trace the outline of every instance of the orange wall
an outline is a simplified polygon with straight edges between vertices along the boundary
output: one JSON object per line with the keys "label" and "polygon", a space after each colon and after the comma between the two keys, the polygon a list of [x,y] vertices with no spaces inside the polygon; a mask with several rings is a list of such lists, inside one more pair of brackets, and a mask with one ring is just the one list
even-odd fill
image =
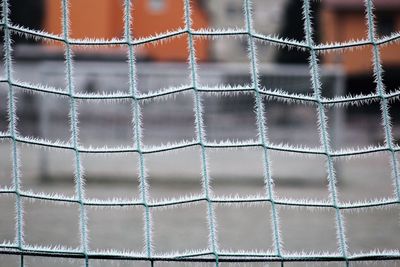
{"label": "orange wall", "polygon": [[[322,11],[322,20],[321,35],[323,43],[338,42],[343,42],[360,39],[367,39],[367,28],[365,18],[363,12],[355,11],[340,12],[330,9],[326,9]],[[351,75],[361,74],[365,73],[372,72],[372,65],[373,55],[371,46],[362,46],[364,47],[343,51],[345,52],[331,52],[324,54],[323,59],[324,63],[342,63],[346,72]],[[399,45],[390,45],[388,46],[381,46],[381,62],[388,66],[400,66],[400,58]],[[397,30],[400,30],[400,15],[397,19]]]}
{"label": "orange wall", "polygon": [[[77,39],[88,38],[123,38],[124,28],[123,13],[124,9],[122,0],[69,0],[70,12],[70,36]],[[183,1],[171,0],[162,0],[165,4],[165,8],[157,12],[152,9],[150,3],[151,0],[133,0],[132,21],[132,33],[135,38],[146,37],[169,31],[174,31],[180,28],[184,28],[184,8]],[[160,44],[149,44],[138,47],[137,51],[138,57],[144,57],[155,60],[184,61],[188,59],[187,44],[187,35],[176,38],[172,38]],[[61,0],[46,0],[45,30],[51,33],[62,34],[62,15]],[[192,1],[192,12],[193,28],[198,28],[207,27],[207,18],[203,10],[201,10],[196,1]],[[196,55],[199,61],[208,59],[208,41],[205,39],[196,39]]]}
{"label": "orange wall", "polygon": [[[70,34],[72,38],[104,38],[123,37],[123,17],[122,0],[83,0],[69,0],[70,14]],[[58,34],[62,34],[62,15],[61,0],[46,0],[45,30],[52,33]]]}
{"label": "orange wall", "polygon": [[[149,0],[140,0],[134,2],[133,13],[133,33],[136,38],[145,37],[169,31],[173,31],[179,28],[185,28],[184,17],[184,2],[180,0],[165,0],[165,9],[160,12],[156,12],[152,10]],[[144,53],[157,60],[187,60],[188,56],[187,48],[188,44],[187,38],[181,37],[165,42],[161,46],[155,45],[146,45],[144,48]],[[203,11],[201,10],[196,1],[191,1],[192,5],[192,19],[193,23],[192,28],[196,29],[197,28],[207,27],[207,18]],[[200,39],[196,38],[196,55],[198,60],[206,60],[208,53],[208,43],[206,39]]]}

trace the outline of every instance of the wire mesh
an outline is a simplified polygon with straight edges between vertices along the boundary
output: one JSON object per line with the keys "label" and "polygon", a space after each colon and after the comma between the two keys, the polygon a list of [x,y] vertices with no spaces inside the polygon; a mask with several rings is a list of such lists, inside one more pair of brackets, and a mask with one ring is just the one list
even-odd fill
{"label": "wire mesh", "polygon": [[[12,169],[13,185],[9,188],[0,188],[0,194],[15,195],[16,237],[14,243],[0,243],[0,254],[20,255],[20,266],[24,266],[24,256],[75,258],[84,259],[85,266],[89,266],[92,259],[106,259],[144,261],[154,265],[157,261],[212,262],[217,266],[222,262],[281,262],[302,261],[339,261],[349,266],[352,261],[399,260],[400,251],[377,251],[365,254],[349,254],[342,211],[372,207],[386,207],[400,204],[400,176],[399,163],[396,155],[400,150],[393,140],[389,102],[400,97],[400,91],[385,92],[380,56],[380,46],[400,40],[400,33],[377,38],[375,30],[373,0],[365,0],[365,12],[369,39],[329,44],[316,44],[313,39],[313,30],[310,0],[303,0],[304,41],[297,41],[259,34],[253,28],[252,0],[244,0],[243,7],[246,29],[208,30],[192,30],[191,0],[184,0],[184,28],[145,38],[136,38],[132,33],[131,0],[124,0],[124,37],[120,39],[103,40],[97,39],[74,39],[70,37],[70,20],[68,0],[62,0],[62,35],[55,35],[14,25],[10,22],[9,0],[2,0],[2,16],[1,27],[4,33],[4,59],[5,75],[0,82],[8,87],[8,130],[0,133],[0,140],[10,140],[12,145]],[[267,253],[231,252],[221,250],[218,245],[218,235],[214,208],[214,204],[261,203],[271,204],[271,216],[274,250]],[[212,196],[207,149],[247,148],[260,147],[263,153],[265,195],[257,198],[216,198]],[[146,174],[145,155],[179,149],[199,146],[201,153],[202,196],[153,202],[148,197],[149,187]],[[391,154],[393,187],[396,198],[359,202],[339,203],[337,195],[337,182],[333,160],[339,157],[348,157],[385,151]],[[205,87],[198,84],[195,38],[210,38],[223,35],[247,37],[248,55],[250,62],[251,84],[246,87]],[[153,250],[151,209],[155,208],[188,205],[200,202],[207,204],[208,249],[184,254],[156,254]],[[280,151],[303,154],[320,155],[326,157],[326,172],[329,185],[330,201],[324,202],[300,201],[277,199],[274,193],[274,180],[271,170],[270,151]],[[147,93],[139,93],[136,78],[135,48],[146,43],[163,41],[182,35],[187,35],[189,56],[187,63],[190,70],[191,84],[186,87],[175,87]],[[136,153],[139,157],[139,182],[140,198],[132,201],[85,199],[85,178],[82,171],[81,154]],[[138,253],[125,253],[116,251],[94,252],[88,247],[87,210],[88,206],[138,206],[143,208],[145,249]],[[72,50],[73,46],[123,46],[128,48],[129,93],[76,93],[73,70],[74,62]],[[21,190],[21,182],[18,143],[73,151],[75,159],[75,197],[70,197]],[[38,199],[79,205],[80,249],[72,250],[55,247],[43,247],[26,244],[24,240],[24,220],[23,199]],[[196,137],[194,141],[158,146],[146,146],[142,143],[141,102],[168,96],[187,91],[193,92]],[[284,253],[277,206],[327,208],[335,210],[338,253]],[[203,117],[202,96],[203,92],[224,94],[252,92],[255,96],[255,111],[257,120],[258,140],[243,142],[211,142],[207,140]],[[130,147],[84,147],[79,143],[78,113],[76,100],[117,100],[126,99],[131,101],[134,139]],[[373,53],[372,61],[376,86],[376,92],[367,95],[328,97],[322,97],[323,86],[320,75],[318,56],[326,51],[352,49],[361,46],[370,46]],[[22,136],[18,133],[15,92],[20,89],[69,97],[71,142],[56,142]],[[375,100],[380,102],[385,138],[384,145],[359,149],[332,150],[328,130],[326,108],[335,105],[354,105]],[[66,88],[55,88],[23,82],[13,78],[12,43],[11,33],[42,40],[63,42],[64,47]],[[260,85],[255,41],[260,41],[267,44],[303,50],[309,52],[309,69],[313,95],[293,94],[278,90],[265,88]],[[273,144],[268,141],[268,130],[265,120],[263,98],[286,102],[295,102],[314,105],[318,114],[318,128],[320,136],[320,148],[299,147]]]}

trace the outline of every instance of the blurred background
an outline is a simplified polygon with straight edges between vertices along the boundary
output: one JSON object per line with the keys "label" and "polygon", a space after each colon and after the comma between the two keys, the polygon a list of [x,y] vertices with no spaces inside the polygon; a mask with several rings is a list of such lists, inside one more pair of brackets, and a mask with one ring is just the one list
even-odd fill
{"label": "blurred background", "polygon": [[[258,142],[254,92],[227,94],[218,91],[223,87],[250,88],[252,83],[248,35],[194,36],[197,63],[198,87],[217,91],[213,93],[201,93],[207,142],[238,141]],[[187,33],[163,40],[135,46],[137,91],[139,95],[150,96],[160,91],[191,87]],[[72,46],[75,92],[82,95],[123,93],[129,95],[129,78],[128,49],[124,46]],[[261,148],[209,149],[207,151],[213,198],[265,196],[263,169],[263,152]],[[200,147],[145,155],[150,202],[202,195]],[[340,203],[396,198],[391,166],[391,153],[383,151],[361,155],[353,158],[341,157],[335,159]],[[150,147],[196,140],[193,91],[186,91],[166,97],[141,101],[143,136],[143,146]],[[79,115],[79,139],[81,147],[133,147],[135,143],[133,132],[131,102],[130,98],[116,101],[77,100]],[[55,142],[70,142],[69,97],[41,93],[15,86],[17,127],[20,136]],[[270,151],[276,198],[283,199],[331,202],[328,189],[325,158],[321,155],[306,156],[295,153]],[[220,250],[273,251],[269,203],[241,205],[214,205]],[[16,81],[66,92],[64,44],[58,41],[49,42],[10,31],[13,42],[13,77]],[[19,144],[21,190],[74,197],[74,151]],[[109,200],[119,198],[126,200],[139,199],[138,155],[134,153],[82,154],[87,199]],[[369,45],[341,51],[330,50],[318,55],[321,68],[322,95],[327,98],[375,93],[372,50]],[[201,202],[190,206],[175,206],[168,210],[152,208],[154,253],[208,249],[207,205]],[[289,253],[302,251],[338,253],[335,228],[335,210],[327,208],[315,209],[278,206],[284,252]],[[381,117],[380,102],[376,99],[355,105],[326,106],[332,150],[353,149],[384,145],[385,133]],[[79,249],[79,205],[66,205],[56,202],[23,199],[25,243],[31,245],[59,245]],[[309,52],[278,46],[255,39],[260,87],[264,90],[280,90],[288,94],[313,95],[308,64]],[[262,97],[270,144],[320,149],[317,110],[315,104],[291,103],[274,98]],[[398,250],[400,245],[400,209],[397,205],[343,212],[350,254],[379,250]],[[142,208],[88,208],[89,248],[94,251],[111,249],[142,252],[144,245]],[[323,0],[311,2],[315,43],[328,44],[368,39],[364,0]],[[74,39],[124,39],[123,0],[70,0],[70,37]],[[302,1],[277,0],[253,0],[253,28],[259,35],[304,41]],[[183,0],[135,0],[132,11],[132,36],[138,40],[185,28]],[[191,0],[193,30],[246,30],[243,0]],[[9,0],[11,24],[62,36],[62,9],[60,0]],[[381,38],[400,31],[400,2],[396,0],[374,0],[377,37]],[[386,93],[399,91],[400,43],[395,41],[379,46]],[[13,242],[15,238],[15,195],[0,193],[0,242]],[[12,188],[12,141],[0,138],[0,189]],[[0,134],[8,134],[8,85],[0,82]],[[389,102],[395,146],[400,144],[400,105],[398,97]],[[79,260],[71,261],[26,257],[27,266],[76,266],[82,264]],[[18,266],[19,257],[0,255],[0,266]],[[92,266],[110,266],[111,262],[93,261]],[[0,69],[1,79],[5,77],[4,62]],[[343,266],[334,262],[327,266]],[[387,265],[396,267],[396,261]],[[365,266],[360,262],[353,266]]]}

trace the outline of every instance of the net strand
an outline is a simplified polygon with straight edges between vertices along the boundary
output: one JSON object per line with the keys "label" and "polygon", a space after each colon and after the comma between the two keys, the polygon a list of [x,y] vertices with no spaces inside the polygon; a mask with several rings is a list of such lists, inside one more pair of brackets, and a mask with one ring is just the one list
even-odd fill
{"label": "net strand", "polygon": [[[335,208],[337,237],[340,252],[345,260],[347,267],[349,266],[349,263],[347,253],[347,245],[344,226],[343,223],[343,218],[340,210],[337,206],[338,202],[335,170],[333,164],[333,160],[330,154],[330,143],[327,122],[327,117],[325,113],[325,108],[322,104],[318,104],[317,110],[318,118],[318,126],[320,134],[320,141],[326,154],[327,164],[328,184],[331,197],[332,203]],[[321,90],[322,84],[319,75],[318,62],[316,52],[312,49],[310,49],[309,67],[310,69],[311,82],[315,98],[318,103],[320,100]],[[303,0],[304,33],[306,41],[310,47],[314,45],[313,36],[313,30],[311,21],[310,0]]]}
{"label": "net strand", "polygon": [[[344,262],[343,256],[333,255],[310,254],[304,255],[288,254],[283,256],[282,258],[277,257],[273,254],[235,253],[219,253],[220,258],[219,262],[237,263],[266,262]],[[215,263],[215,258],[212,252],[205,253],[181,255],[172,257],[170,256],[154,256],[150,258],[145,257],[142,255],[135,255],[112,253],[89,253],[87,256],[89,259],[110,260],[150,261],[157,262],[208,262]],[[4,246],[4,248],[11,249],[1,253],[7,255],[19,255],[58,258],[63,258],[67,257],[73,259],[84,259],[86,256],[82,253],[74,251],[43,249],[37,248],[33,249],[29,248],[25,248],[21,250],[15,250],[16,246]],[[362,261],[367,262],[400,260],[400,255],[393,253],[367,253],[363,254],[350,256],[346,259],[350,262],[358,262]],[[199,256],[208,256],[211,255],[213,256],[208,258],[207,257],[195,258]]]}
{"label": "net strand", "polygon": [[[312,46],[307,45],[305,41],[294,40],[287,38],[282,38],[271,35],[266,35],[253,31],[252,36],[257,40],[280,46],[285,46],[304,50],[313,48],[316,51],[332,51],[346,49],[350,49],[372,45],[375,44],[368,39],[363,39],[340,42],[341,43],[325,43]],[[18,25],[14,25],[8,22],[7,27],[13,32],[24,36],[27,38],[34,38],[49,42],[50,41],[65,42],[62,36],[41,31],[31,29]],[[111,40],[107,40],[98,38],[92,38],[78,39],[70,38],[69,42],[71,46],[112,46],[129,45],[125,39],[112,38]],[[227,36],[247,36],[248,32],[243,29],[201,29],[199,30],[192,30],[191,33],[193,36],[204,37]],[[134,46],[146,44],[150,42],[159,41],[170,38],[178,37],[189,33],[186,29],[178,29],[176,30],[163,33],[159,33],[153,36],[142,38],[134,39],[132,43]],[[378,45],[386,44],[400,39],[400,32],[395,32],[390,35],[377,38],[375,43]],[[1,23],[0,26],[4,27],[6,23]]]}
{"label": "net strand", "polygon": [[[82,254],[85,255],[85,267],[89,267],[88,248],[87,213],[86,208],[84,204],[85,198],[84,180],[80,153],[78,149],[79,145],[79,136],[77,104],[74,98],[70,97],[70,122],[72,146],[74,151],[75,167],[75,189],[79,204],[79,218],[81,241]],[[65,69],[68,95],[73,95],[75,90],[73,76],[73,60],[72,49],[69,43],[69,37],[70,31],[69,27],[70,23],[69,8],[69,0],[62,0],[62,29],[65,42],[65,62],[66,71]]]}
{"label": "net strand", "polygon": [[249,58],[251,66],[251,73],[252,85],[255,89],[255,107],[257,118],[257,125],[259,138],[263,148],[263,156],[265,192],[270,200],[271,207],[272,230],[274,241],[274,246],[277,256],[281,258],[281,242],[279,226],[279,219],[277,210],[274,199],[273,181],[271,173],[271,165],[267,143],[269,143],[267,135],[267,128],[265,124],[264,108],[259,91],[259,78],[256,57],[257,59],[256,48],[252,34],[253,29],[252,18],[252,11],[251,0],[245,0],[244,5],[245,18],[247,30],[249,34],[248,41]]}
{"label": "net strand", "polygon": [[[344,149],[329,153],[332,158],[348,157],[352,157],[371,154],[379,152],[386,152],[393,151],[386,146],[371,146],[367,147],[354,149]],[[292,153],[310,155],[327,155],[325,151],[319,148],[305,148],[301,146],[293,146],[284,144],[278,145],[271,143],[266,146],[269,150]],[[41,146],[47,148],[75,150],[72,145],[61,142],[53,142],[46,140],[27,137],[16,136],[15,139],[17,143]],[[248,148],[263,147],[263,144],[254,140],[247,140],[249,141],[237,142],[215,142],[203,143],[204,148],[217,149]],[[184,142],[172,145],[153,146],[142,148],[142,154],[151,154],[171,151],[198,146],[201,147],[201,144],[194,140],[191,142]],[[76,149],[81,153],[90,154],[128,153],[140,153],[135,147],[102,147],[92,148],[80,147]],[[12,136],[8,134],[0,135],[0,139],[12,139]],[[400,152],[400,148],[398,147],[392,149],[396,153]]]}
{"label": "net strand", "polygon": [[[139,154],[139,189],[141,196],[141,200],[145,209],[144,210],[144,233],[146,254],[148,258],[152,257],[151,213],[148,204],[148,185],[146,175],[145,159],[142,150],[142,136],[141,115],[140,104],[137,98],[137,90],[135,69],[135,59],[134,48],[132,44],[131,13],[131,0],[125,0],[125,12],[124,16],[125,22],[125,37],[129,45],[128,57],[129,65],[129,88],[132,99],[132,104],[134,140],[136,144],[136,149]],[[153,266],[153,261],[151,261],[151,266]]]}
{"label": "net strand", "polygon": [[188,62],[190,70],[191,81],[194,94],[193,98],[194,104],[194,109],[196,132],[197,139],[201,149],[201,162],[202,172],[201,172],[204,197],[207,203],[207,220],[209,231],[209,245],[215,258],[215,266],[219,267],[218,242],[216,236],[216,225],[213,204],[210,200],[210,196],[212,192],[210,184],[210,177],[208,171],[208,166],[206,150],[204,143],[206,140],[206,135],[205,128],[203,124],[203,113],[201,101],[201,97],[197,90],[197,71],[196,53],[193,36],[191,33],[192,29],[191,11],[190,0],[184,0],[184,20],[185,26],[188,32],[188,43],[189,55]]}
{"label": "net strand", "polygon": [[[23,205],[20,193],[21,182],[20,178],[18,150],[16,138],[17,134],[17,125],[16,106],[15,93],[12,84],[13,77],[12,76],[12,48],[11,44],[12,42],[10,30],[7,26],[9,22],[9,5],[7,0],[4,0],[2,4],[2,18],[3,22],[6,26],[4,28],[4,49],[5,59],[6,79],[8,86],[8,110],[9,126],[8,126],[12,142],[12,167],[13,185],[15,192],[16,226],[15,224],[17,248],[21,250],[24,246],[23,212]],[[20,255],[20,266],[24,267],[24,255]]]}
{"label": "net strand", "polygon": [[374,23],[373,4],[371,0],[365,0],[366,12],[367,19],[368,35],[369,39],[372,44],[373,61],[372,61],[376,86],[377,95],[379,96],[381,112],[382,114],[382,124],[384,128],[385,136],[385,144],[388,148],[389,152],[391,155],[391,163],[394,188],[395,194],[400,202],[400,178],[399,163],[396,157],[394,149],[391,122],[391,118],[389,112],[388,103],[387,99],[383,97],[385,91],[385,87],[383,81],[383,71],[380,57],[379,48],[375,41],[376,37],[376,32]]}
{"label": "net strand", "polygon": [[[88,93],[76,93],[71,96],[61,88],[57,88],[26,83],[13,79],[11,85],[19,90],[27,90],[42,93],[48,93],[63,97],[70,97],[81,100],[112,100],[127,101],[132,98],[132,94],[127,94],[122,92],[94,94]],[[400,92],[399,90],[387,93],[383,92],[380,94],[376,93],[372,93],[365,95],[347,96],[345,97],[341,96],[332,98],[320,96],[320,103],[327,106],[332,106],[336,104],[345,105],[351,105],[355,106],[383,99],[390,101],[398,100],[400,97]],[[260,94],[273,100],[284,102],[289,102],[294,101],[298,103],[319,105],[313,96],[301,94],[290,93],[280,88],[267,88],[260,86],[259,91]],[[183,86],[181,87],[171,87],[167,89],[161,89],[156,92],[151,92],[142,94],[138,93],[136,97],[137,101],[147,101],[155,98],[164,97],[184,92],[193,91],[193,87],[189,86]],[[204,94],[217,93],[223,94],[226,93],[239,93],[252,92],[256,88],[249,86],[247,87],[243,86],[212,87],[198,86],[197,91]],[[0,80],[0,82],[7,83],[7,80]]]}
{"label": "net strand", "polygon": [[[355,202],[351,203],[339,204],[337,206],[325,201],[300,201],[292,199],[274,200],[275,205],[282,206],[304,207],[317,208],[337,208],[342,210],[351,209],[356,209],[372,207],[381,207],[398,204],[400,203],[397,199],[381,199],[374,201]],[[80,203],[78,199],[71,197],[40,193],[34,193],[27,191],[19,190],[19,194],[21,198],[42,200],[46,201],[65,202],[65,204],[72,203]],[[87,199],[82,205],[89,206],[107,207],[130,206],[144,206],[143,202],[139,199],[129,200],[109,200]],[[150,208],[158,208],[179,205],[183,205],[193,203],[206,201],[207,199],[202,196],[193,196],[195,197],[183,198],[178,200],[154,201],[149,201],[146,205]],[[209,201],[213,203],[254,203],[271,202],[271,198],[259,197],[250,197],[220,198],[222,197],[209,198]],[[16,191],[11,189],[1,189],[0,194],[16,194]]]}

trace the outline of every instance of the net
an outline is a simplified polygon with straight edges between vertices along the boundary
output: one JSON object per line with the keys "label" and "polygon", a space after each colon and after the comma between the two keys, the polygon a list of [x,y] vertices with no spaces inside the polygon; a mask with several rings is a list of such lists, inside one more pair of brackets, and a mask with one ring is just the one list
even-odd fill
{"label": "net", "polygon": [[[260,34],[253,29],[253,16],[251,0],[244,0],[243,7],[245,22],[245,30],[192,30],[191,0],[184,0],[184,18],[185,28],[147,38],[135,38],[132,34],[131,1],[125,0],[124,11],[124,38],[108,40],[72,39],[70,35],[70,20],[68,0],[62,0],[62,36],[55,35],[14,25],[10,22],[9,0],[2,0],[2,27],[4,34],[4,58],[5,76],[0,82],[8,87],[8,130],[0,134],[1,140],[10,140],[12,145],[12,169],[13,187],[1,189],[0,194],[13,194],[16,199],[16,238],[14,243],[0,243],[0,254],[20,255],[20,266],[24,266],[24,256],[75,258],[84,259],[85,266],[89,266],[92,259],[103,259],[143,261],[153,265],[158,262],[172,261],[183,262],[211,262],[218,266],[224,262],[277,262],[312,261],[322,262],[333,261],[343,262],[347,267],[353,261],[399,260],[400,251],[379,251],[363,254],[349,254],[342,210],[358,210],[370,207],[396,206],[400,204],[400,173],[397,154],[400,150],[393,140],[389,102],[400,95],[398,91],[386,93],[382,75],[380,46],[399,40],[400,34],[396,33],[378,39],[374,24],[373,0],[365,0],[366,22],[368,26],[368,39],[355,42],[316,45],[313,38],[313,28],[309,0],[303,1],[304,41],[289,40]],[[263,152],[265,195],[259,198],[213,198],[211,191],[207,149],[243,148],[244,147],[260,147]],[[269,253],[229,252],[219,248],[214,206],[218,203],[235,204],[236,203],[270,203],[274,251]],[[144,155],[182,149],[197,146],[201,152],[201,170],[203,193],[201,197],[154,202],[149,200],[148,193],[149,188]],[[251,65],[250,71],[251,83],[247,88],[237,88],[229,86],[218,88],[201,88],[198,82],[198,65],[196,59],[195,37],[210,38],[223,35],[244,36],[248,39],[248,55]],[[335,158],[372,153],[386,151],[390,153],[393,184],[396,198],[343,204],[338,201],[335,168],[333,162]],[[172,88],[154,93],[139,94],[136,78],[135,48],[146,43],[163,41],[185,34],[188,38],[187,48],[189,53],[188,64],[190,70],[191,86],[183,88]],[[86,200],[85,195],[85,180],[82,169],[82,154],[136,153],[139,158],[140,199],[132,202]],[[207,204],[208,248],[203,251],[185,254],[160,254],[153,251],[151,210],[155,208],[194,204],[200,202]],[[75,198],[45,194],[38,194],[21,190],[18,143],[24,143],[73,151],[75,164]],[[330,202],[292,201],[277,199],[274,190],[274,180],[271,170],[270,151],[280,151],[304,154],[321,155],[325,157],[330,196]],[[81,99],[96,100],[129,99],[132,103],[134,147],[103,148],[84,147],[79,143],[78,114],[76,102]],[[73,71],[74,62],[72,52],[73,46],[125,46],[128,50],[129,93],[97,94],[76,93]],[[79,204],[80,250],[68,250],[56,247],[43,247],[24,244],[24,212],[22,203],[24,199],[36,199]],[[176,94],[185,91],[193,92],[196,137],[195,141],[163,146],[148,147],[142,143],[141,102]],[[134,254],[111,251],[101,253],[91,251],[88,245],[87,208],[91,206],[105,206],[109,207],[130,206],[143,207],[144,234],[145,246],[143,253]],[[207,142],[203,116],[202,96],[203,92],[223,94],[244,93],[250,92],[255,94],[255,111],[257,119],[258,140],[253,142]],[[333,209],[335,213],[335,224],[337,235],[338,253],[285,253],[283,249],[278,210],[278,206],[283,206]],[[377,92],[368,95],[327,98],[322,96],[323,87],[321,80],[318,59],[319,54],[331,50],[344,50],[370,45],[373,55],[372,61]],[[45,94],[61,95],[69,98],[71,142],[67,143],[55,142],[21,136],[17,128],[16,104],[15,92],[21,88]],[[66,91],[19,81],[13,78],[12,45],[11,33],[51,41],[58,41],[64,43]],[[379,100],[385,136],[384,146],[360,149],[332,150],[327,121],[327,106],[354,105],[372,100]],[[262,88],[259,81],[260,77],[257,59],[256,41],[303,50],[309,52],[309,68],[313,95],[294,94]],[[265,117],[263,97],[278,101],[296,102],[314,105],[317,110],[321,149],[284,145],[276,145],[269,142]]]}

